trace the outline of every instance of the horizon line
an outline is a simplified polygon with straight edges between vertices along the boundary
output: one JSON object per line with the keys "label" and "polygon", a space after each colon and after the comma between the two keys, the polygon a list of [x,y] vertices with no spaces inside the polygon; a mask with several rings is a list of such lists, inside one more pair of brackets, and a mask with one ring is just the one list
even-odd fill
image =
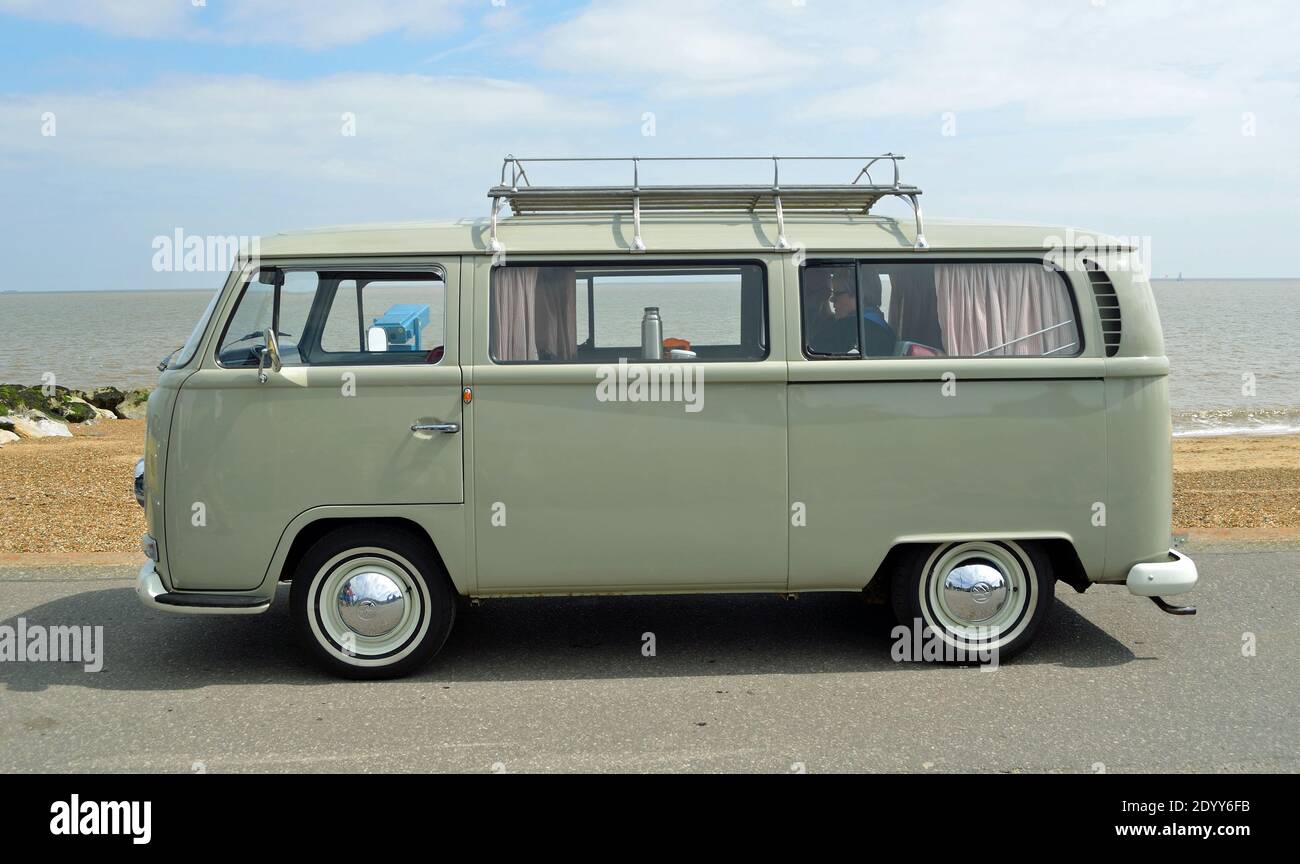
{"label": "horizon line", "polygon": [[[51,294],[154,293],[212,293],[224,287],[224,279],[222,284],[215,287],[195,288],[90,288],[84,289],[72,288],[28,290],[0,288],[0,294],[19,294],[24,295]],[[1151,282],[1202,282],[1213,281],[1236,282],[1295,281],[1300,281],[1300,275],[1295,276],[1275,276],[1253,277],[1229,276],[1210,276],[1148,277]]]}

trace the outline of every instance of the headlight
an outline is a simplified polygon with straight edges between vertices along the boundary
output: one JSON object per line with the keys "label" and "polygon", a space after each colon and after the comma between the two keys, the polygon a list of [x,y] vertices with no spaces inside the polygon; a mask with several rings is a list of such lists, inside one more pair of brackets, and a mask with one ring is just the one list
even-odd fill
{"label": "headlight", "polygon": [[142,457],[136,464],[134,470],[134,480],[133,484],[135,497],[138,503],[141,507],[145,507],[145,485],[144,481],[145,467],[145,461]]}

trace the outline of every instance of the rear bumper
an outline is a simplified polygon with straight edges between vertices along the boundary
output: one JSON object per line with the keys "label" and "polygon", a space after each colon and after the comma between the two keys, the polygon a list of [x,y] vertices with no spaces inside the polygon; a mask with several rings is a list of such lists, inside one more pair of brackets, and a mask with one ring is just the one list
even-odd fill
{"label": "rear bumper", "polygon": [[1198,573],[1194,562],[1189,558],[1173,550],[1169,550],[1169,560],[1134,565],[1128,573],[1126,584],[1130,592],[1136,595],[1149,597],[1174,595],[1189,592],[1194,588],[1198,580]]}
{"label": "rear bumper", "polygon": [[256,614],[267,611],[271,604],[271,599],[246,595],[214,594],[190,592],[168,592],[162,582],[153,561],[146,561],[138,575],[136,593],[143,604],[150,608],[171,613],[192,614]]}

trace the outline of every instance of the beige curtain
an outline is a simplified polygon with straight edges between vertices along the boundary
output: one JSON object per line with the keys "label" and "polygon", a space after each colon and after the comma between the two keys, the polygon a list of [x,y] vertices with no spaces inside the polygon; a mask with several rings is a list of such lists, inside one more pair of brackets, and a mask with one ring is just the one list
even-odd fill
{"label": "beige curtain", "polygon": [[505,267],[494,274],[493,289],[494,315],[493,356],[500,361],[535,361],[537,357],[535,311],[535,298],[539,267]]}
{"label": "beige curtain", "polygon": [[951,356],[1037,356],[1049,353],[1066,356],[1073,352],[1078,339],[1077,327],[1068,294],[1058,274],[1038,264],[1013,264],[1009,263],[965,264],[936,264],[935,269],[935,290],[944,351]]}
{"label": "beige curtain", "polygon": [[495,359],[508,362],[533,361],[554,362],[574,359],[576,349],[576,288],[573,268],[507,266],[494,273],[493,288],[493,355]]}
{"label": "beige curtain", "polygon": [[537,282],[535,301],[536,351],[538,359],[555,362],[572,360],[576,352],[576,286],[574,269],[562,267],[543,267]]}

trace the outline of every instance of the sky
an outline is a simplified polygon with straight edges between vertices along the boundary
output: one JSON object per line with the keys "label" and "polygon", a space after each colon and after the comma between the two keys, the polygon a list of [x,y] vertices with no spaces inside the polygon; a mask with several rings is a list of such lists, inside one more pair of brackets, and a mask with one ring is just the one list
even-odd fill
{"label": "sky", "polygon": [[[216,288],[223,274],[158,271],[157,237],[255,235],[340,223],[485,216],[503,156],[907,154],[903,179],[922,187],[926,215],[1045,222],[1141,239],[1155,277],[1300,277],[1293,241],[1300,229],[1300,19],[1290,2],[1196,2],[1189,0],[960,0],[906,3],[679,0],[548,3],[505,0],[0,0],[0,247],[10,272],[0,287],[21,290]],[[767,182],[767,174],[718,177],[658,166],[642,182],[706,180]],[[845,182],[845,166],[819,162],[782,177],[788,182]],[[578,181],[580,176],[555,173],[533,181]],[[881,211],[904,216],[907,206],[891,201]],[[591,174],[599,182],[626,182],[622,175]]]}

